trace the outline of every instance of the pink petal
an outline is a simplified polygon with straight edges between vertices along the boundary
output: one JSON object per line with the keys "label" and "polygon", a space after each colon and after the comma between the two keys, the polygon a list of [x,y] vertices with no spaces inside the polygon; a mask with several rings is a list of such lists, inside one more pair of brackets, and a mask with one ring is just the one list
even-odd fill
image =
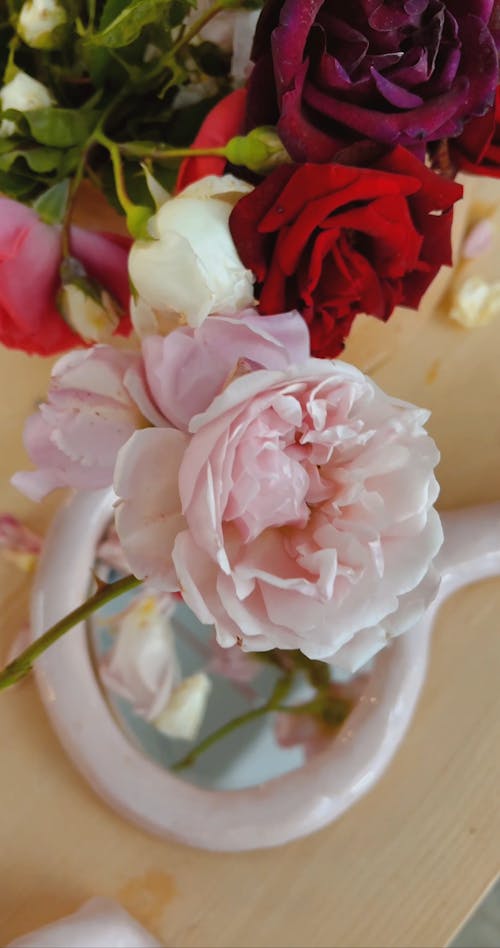
{"label": "pink petal", "polygon": [[263,318],[253,310],[245,310],[233,317],[214,316],[206,319],[198,329],[182,327],[164,337],[148,336],[143,343],[144,364],[149,388],[162,414],[178,427],[185,431],[194,416],[206,410],[236,372],[243,361],[247,366],[272,369],[283,369],[292,363],[301,364],[309,358],[309,337],[306,324],[296,311],[285,314]]}
{"label": "pink petal", "polygon": [[142,579],[147,578],[162,585],[163,589],[174,592],[178,587],[171,561],[173,546],[178,533],[183,529],[184,524],[179,495],[179,471],[188,439],[185,434],[170,428],[156,429],[152,428],[136,432],[122,448],[119,453],[115,470],[114,486],[118,499],[116,517],[116,528],[126,556],[135,575]]}

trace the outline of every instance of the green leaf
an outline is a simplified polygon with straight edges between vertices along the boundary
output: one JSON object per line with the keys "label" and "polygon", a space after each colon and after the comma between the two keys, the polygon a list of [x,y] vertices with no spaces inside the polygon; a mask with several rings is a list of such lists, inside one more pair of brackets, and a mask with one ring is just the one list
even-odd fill
{"label": "green leaf", "polygon": [[41,144],[61,148],[67,148],[83,144],[89,137],[99,117],[99,113],[95,111],[76,110],[48,107],[24,112],[23,115],[28,125],[32,138]]}
{"label": "green leaf", "polygon": [[[110,53],[104,47],[92,46],[92,38],[90,42],[82,44],[82,52],[83,58],[86,63],[92,80],[95,86],[101,86],[110,75],[120,76],[122,70],[113,59]],[[105,0],[99,22],[99,31],[105,30],[127,5],[130,0]]]}
{"label": "green leaf", "polygon": [[99,28],[101,32],[110,25],[123,11],[129,4],[130,0],[105,0],[101,15],[99,22]]}
{"label": "green leaf", "polygon": [[196,0],[171,0],[168,12],[170,26],[174,27],[180,25],[184,20],[188,14],[190,9],[196,8],[197,3]]}
{"label": "green leaf", "polygon": [[152,164],[152,172],[154,176],[164,189],[172,193],[174,190],[178,175],[178,166],[172,168],[155,163]]}
{"label": "green leaf", "polygon": [[[15,148],[14,141],[14,136],[4,139],[0,138],[0,157],[7,152],[11,151]],[[0,115],[0,121],[1,119],[1,113]]]}
{"label": "green leaf", "polygon": [[127,46],[136,40],[146,26],[164,19],[166,15],[170,0],[132,0],[110,24],[103,29],[89,37],[89,42],[94,45],[117,49]]}
{"label": "green leaf", "polygon": [[33,206],[39,216],[44,222],[52,225],[62,223],[66,210],[69,192],[69,179],[65,179],[47,190],[34,202]]}
{"label": "green leaf", "polygon": [[25,160],[31,170],[36,173],[43,174],[56,170],[58,168],[61,158],[61,153],[59,150],[47,148],[28,148],[24,149],[15,149],[0,156],[0,170],[5,171],[9,171],[14,163],[20,158]]}
{"label": "green leaf", "polygon": [[37,182],[33,178],[12,172],[5,173],[0,170],[0,192],[9,197],[19,200],[26,200],[30,197],[35,194],[38,189]]}
{"label": "green leaf", "polygon": [[75,146],[65,150],[61,154],[61,159],[58,171],[60,177],[65,177],[70,175],[78,167],[82,152],[80,146]]}

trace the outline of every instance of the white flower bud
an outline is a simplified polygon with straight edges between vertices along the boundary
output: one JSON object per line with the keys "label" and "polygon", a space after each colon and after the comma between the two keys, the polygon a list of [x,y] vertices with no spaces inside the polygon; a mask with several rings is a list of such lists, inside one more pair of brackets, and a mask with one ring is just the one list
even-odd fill
{"label": "white flower bud", "polygon": [[[50,91],[41,83],[24,72],[19,71],[12,80],[0,90],[0,104],[3,111],[11,109],[23,112],[49,107],[55,103]],[[6,119],[0,123],[0,137],[8,137],[14,133],[16,129],[15,123]]]}
{"label": "white flower bud", "polygon": [[22,40],[31,47],[39,49],[54,49],[59,47],[64,38],[64,29],[68,20],[66,10],[55,0],[26,0],[21,9],[17,26],[17,31]]}
{"label": "white flower bud", "polygon": [[63,316],[74,331],[86,341],[101,342],[108,340],[117,328],[120,318],[120,312],[110,294],[102,289],[96,296],[92,287],[92,292],[86,292],[86,287],[77,283],[66,283],[59,294],[58,304]]}

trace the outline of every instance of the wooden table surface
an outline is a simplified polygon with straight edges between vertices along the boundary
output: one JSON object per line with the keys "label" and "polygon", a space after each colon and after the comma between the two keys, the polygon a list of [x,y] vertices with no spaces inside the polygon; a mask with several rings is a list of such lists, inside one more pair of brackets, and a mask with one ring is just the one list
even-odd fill
{"label": "wooden table surface", "polygon": [[[74,909],[90,896],[103,895],[117,898],[168,946],[275,948],[301,946],[412,948],[445,945],[494,879],[500,867],[500,579],[465,589],[444,606],[435,630],[429,674],[419,709],[406,741],[379,786],[338,822],[315,836],[277,850],[238,855],[209,854],[153,839],[112,812],[89,788],[65,756],[49,726],[31,679],[0,697],[0,944]],[[424,313],[398,315],[391,326],[359,331],[347,353],[360,364],[372,367],[374,376],[389,392],[429,407],[433,412],[430,428],[441,449],[442,509],[500,499],[500,317],[489,326],[468,333],[451,324],[429,299]],[[58,499],[35,507],[8,486],[11,473],[25,464],[21,440],[21,424],[46,389],[49,363],[0,350],[1,401],[0,508],[22,515],[35,528],[45,528]],[[4,650],[27,613],[29,582],[9,564],[0,563],[0,645]],[[477,186],[477,199],[490,204],[499,195],[488,181]],[[498,250],[477,266],[496,277]]]}

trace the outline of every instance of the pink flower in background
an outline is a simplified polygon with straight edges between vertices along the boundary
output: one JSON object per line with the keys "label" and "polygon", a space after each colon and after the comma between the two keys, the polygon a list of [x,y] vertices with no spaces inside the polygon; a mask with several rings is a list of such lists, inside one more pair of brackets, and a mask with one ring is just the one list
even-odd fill
{"label": "pink flower in background", "polygon": [[1,514],[0,519],[0,552],[2,556],[27,573],[34,567],[41,552],[43,541],[41,537],[24,524],[17,518],[9,514]]}
{"label": "pink flower in background", "polygon": [[[57,307],[56,299],[61,286],[59,271],[61,263],[61,239],[60,228],[44,224],[33,210],[13,200],[0,196],[0,341],[5,346],[43,355],[50,355],[81,345],[81,339],[64,320]],[[129,295],[127,260],[130,241],[122,237],[91,232],[75,227],[71,229],[71,254],[81,263],[89,277],[103,287],[120,305],[124,313],[128,313]],[[126,335],[130,332],[130,320],[127,314],[119,321],[117,334]]]}
{"label": "pink flower in background", "polygon": [[345,683],[332,682],[329,691],[332,701],[332,713],[336,701],[345,703],[345,708],[339,707],[339,724],[327,723],[317,716],[310,714],[281,712],[276,715],[274,728],[275,738],[280,747],[287,748],[302,746],[306,761],[327,749],[338,734],[340,728],[348,716],[353,705],[358,702],[363,695],[369,678],[367,674],[361,674]]}
{"label": "pink flower in background", "polygon": [[276,715],[274,734],[276,741],[280,747],[288,749],[293,747],[302,746],[306,762],[328,748],[336,735],[337,731],[326,725],[319,719],[311,715],[282,712]]}
{"label": "pink flower in background", "polygon": [[351,669],[360,667],[393,637],[406,630],[433,598],[438,585],[431,564],[443,541],[439,518],[432,506],[439,492],[433,471],[438,459],[437,449],[423,427],[429,413],[386,396],[372,381],[347,364],[310,360],[302,366],[281,371],[255,371],[233,380],[189,426],[189,433],[169,429],[137,431],[119,453],[114,486],[120,501],[117,511],[117,530],[133,572],[166,590],[178,590],[201,622],[215,625],[218,643],[225,648],[240,642],[245,650],[299,649],[310,658],[327,659]]}
{"label": "pink flower in background", "polygon": [[208,670],[212,673],[218,675],[238,684],[246,684],[254,680],[262,669],[262,665],[257,661],[249,653],[245,652],[237,645],[231,648],[221,648],[215,637],[211,641],[212,656],[208,665]]}
{"label": "pink flower in background", "polygon": [[13,477],[13,484],[30,498],[38,500],[57,487],[70,487],[91,489],[108,486],[112,483],[114,466],[118,451],[136,429],[145,423],[142,413],[126,387],[127,379],[134,388],[140,385],[141,361],[139,354],[118,351],[108,346],[98,346],[88,350],[77,350],[60,359],[53,370],[47,402],[41,405],[38,412],[27,420],[24,436],[27,452],[38,470],[31,472],[20,472]]}
{"label": "pink flower in background", "polygon": [[112,522],[107,532],[97,547],[97,559],[108,571],[114,571],[124,575],[130,573],[130,568],[123,552],[122,546],[119,540],[114,523]]}

